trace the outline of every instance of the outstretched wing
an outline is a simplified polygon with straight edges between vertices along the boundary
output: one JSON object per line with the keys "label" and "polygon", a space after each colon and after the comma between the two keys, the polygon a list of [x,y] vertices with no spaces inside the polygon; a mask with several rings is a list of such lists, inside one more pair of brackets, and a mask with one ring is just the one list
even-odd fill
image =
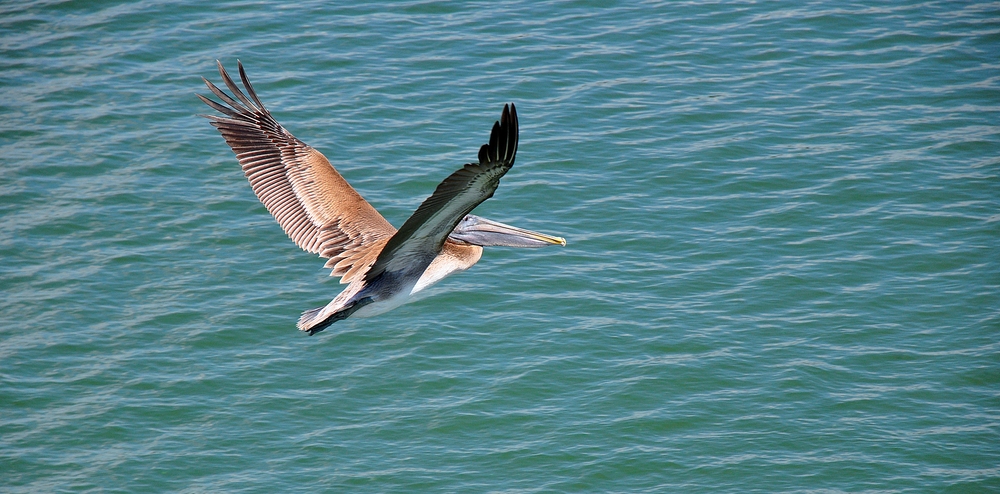
{"label": "outstretched wing", "polygon": [[500,121],[494,123],[489,143],[482,146],[479,152],[479,162],[467,164],[446,178],[389,240],[365,276],[369,282],[386,271],[400,271],[418,268],[422,270],[439,254],[446,239],[460,221],[477,206],[493,195],[499,184],[499,180],[514,164],[518,141],[518,122],[514,104],[505,105]]}
{"label": "outstretched wing", "polygon": [[198,95],[202,101],[225,116],[205,115],[218,130],[235,153],[256,195],[291,239],[302,249],[329,259],[325,266],[333,269],[332,275],[342,276],[341,283],[348,283],[364,273],[384,244],[396,231],[333,167],[324,155],[296,138],[278,123],[259,100],[245,73],[243,66],[238,62],[240,77],[249,98],[237,86],[218,60],[218,68],[223,80],[238,101],[204,78],[206,85],[223,103]]}

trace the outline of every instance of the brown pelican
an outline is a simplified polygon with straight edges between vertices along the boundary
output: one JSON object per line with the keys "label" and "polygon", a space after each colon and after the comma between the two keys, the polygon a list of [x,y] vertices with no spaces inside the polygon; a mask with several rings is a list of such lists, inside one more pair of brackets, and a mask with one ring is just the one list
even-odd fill
{"label": "brown pelican", "polygon": [[397,231],[338,173],[323,154],[293,136],[278,123],[260,101],[246,75],[242,64],[238,62],[240,77],[247,94],[240,90],[217,60],[220,76],[239,102],[203,77],[205,84],[222,103],[198,94],[199,99],[225,116],[204,115],[217,128],[236,155],[256,195],[287,234],[300,248],[328,259],[325,265],[348,286],[326,306],[304,312],[297,323],[299,329],[312,335],[351,315],[362,317],[382,313],[406,302],[409,297],[452,273],[470,268],[481,258],[483,246],[539,247],[567,242],[562,238],[525,230],[469,214],[475,207],[493,195],[501,178],[514,164],[518,141],[518,123],[515,105],[505,105],[499,122],[494,123],[488,144],[481,146],[477,163],[469,163],[446,178]]}

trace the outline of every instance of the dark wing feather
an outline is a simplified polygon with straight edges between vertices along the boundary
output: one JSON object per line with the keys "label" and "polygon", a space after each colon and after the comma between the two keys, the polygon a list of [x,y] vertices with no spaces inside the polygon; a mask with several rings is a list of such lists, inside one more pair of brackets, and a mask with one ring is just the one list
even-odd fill
{"label": "dark wing feather", "polygon": [[205,79],[206,85],[223,103],[198,95],[202,101],[225,116],[206,116],[220,132],[235,153],[256,195],[292,240],[303,249],[330,259],[325,266],[333,268],[332,275],[342,276],[341,283],[347,283],[363,273],[374,260],[375,254],[385,243],[395,232],[394,228],[346,182],[321,153],[296,138],[277,123],[258,98],[246,75],[242,64],[238,63],[241,80],[249,96],[243,93],[218,61],[221,77],[238,101]]}
{"label": "dark wing feather", "polygon": [[482,146],[479,152],[479,163],[466,164],[439,184],[433,194],[425,200],[389,241],[365,276],[369,282],[386,271],[423,270],[440,252],[445,241],[461,219],[481,203],[493,195],[499,184],[499,179],[514,165],[518,140],[518,122],[514,104],[505,105],[500,121],[494,124],[489,143]]}

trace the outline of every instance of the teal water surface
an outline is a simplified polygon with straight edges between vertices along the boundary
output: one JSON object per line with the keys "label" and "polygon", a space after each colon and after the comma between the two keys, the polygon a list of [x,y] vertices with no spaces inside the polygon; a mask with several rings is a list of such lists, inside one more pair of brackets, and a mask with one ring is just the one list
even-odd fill
{"label": "teal water surface", "polygon": [[[562,2],[206,3],[180,2],[6,2],[0,10],[0,490],[6,492],[1000,492],[1000,4],[994,2]],[[375,318],[346,320],[311,338],[294,330],[299,312],[324,304],[341,289],[317,257],[297,249],[254,197],[232,153],[201,114],[202,76],[218,82],[216,58],[232,68],[241,59],[264,102],[282,125],[324,154],[397,227],[446,175],[474,157],[505,102],[516,102],[522,126],[517,164],[477,212],[491,219],[567,237],[567,248],[488,249],[480,264],[435,286],[431,296]]]}

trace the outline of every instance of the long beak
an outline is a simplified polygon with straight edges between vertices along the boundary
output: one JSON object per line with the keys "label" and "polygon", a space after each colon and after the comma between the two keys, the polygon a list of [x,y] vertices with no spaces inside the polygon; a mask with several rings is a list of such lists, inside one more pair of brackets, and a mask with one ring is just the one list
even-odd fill
{"label": "long beak", "polygon": [[469,215],[451,234],[452,238],[471,244],[483,246],[502,246],[535,248],[550,245],[557,245],[566,246],[565,238],[545,234],[515,227],[473,215]]}

